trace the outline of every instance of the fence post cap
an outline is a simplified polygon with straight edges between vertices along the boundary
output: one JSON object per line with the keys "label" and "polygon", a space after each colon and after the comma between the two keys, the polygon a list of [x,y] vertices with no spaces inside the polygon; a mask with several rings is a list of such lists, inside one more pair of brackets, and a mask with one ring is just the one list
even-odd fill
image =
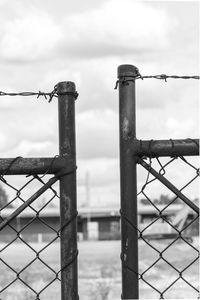
{"label": "fence post cap", "polygon": [[64,82],[60,82],[56,85],[57,91],[58,93],[73,92],[75,92],[76,89],[75,84],[74,82],[68,81],[62,81]]}
{"label": "fence post cap", "polygon": [[138,74],[138,68],[133,65],[125,64],[118,66],[118,78],[126,76],[131,77],[136,77]]}

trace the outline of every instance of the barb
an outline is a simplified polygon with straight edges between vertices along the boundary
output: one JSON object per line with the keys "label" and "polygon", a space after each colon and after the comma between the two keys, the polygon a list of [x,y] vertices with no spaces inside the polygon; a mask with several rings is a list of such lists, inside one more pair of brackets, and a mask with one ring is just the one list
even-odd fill
{"label": "barb", "polygon": [[139,76],[135,78],[138,79],[148,79],[152,78],[154,79],[165,80],[163,81],[167,82],[167,79],[195,79],[199,80],[200,78],[200,76],[187,76],[183,75],[185,76],[171,75],[161,74],[159,75],[147,75],[143,76],[139,75]]}
{"label": "barb", "polygon": [[49,98],[48,102],[52,102],[51,101],[53,97],[57,97],[56,90],[54,89],[53,91],[49,93],[41,92],[42,91],[36,92],[21,92],[17,93],[9,92],[11,93],[0,91],[0,96],[26,96],[24,97],[29,96],[37,96],[37,98],[41,97],[42,95],[46,100],[48,96]]}
{"label": "barb", "polygon": [[164,80],[166,83],[168,79],[192,79],[199,80],[200,78],[200,76],[196,75],[192,76],[188,76],[184,75],[183,76],[175,75],[168,75],[164,74],[154,75],[144,75],[144,76],[140,74],[139,70],[137,68],[137,72],[136,76],[132,79],[126,79],[126,77],[123,78],[116,81],[116,83],[114,89],[117,89],[120,82],[123,85],[127,85],[130,83],[128,82],[133,82],[137,79],[143,79],[141,80],[148,79],[153,79]]}
{"label": "barb", "polygon": [[49,171],[53,165],[57,157],[58,159],[59,155],[55,155],[52,160],[51,163],[47,169],[41,177],[40,175],[40,179],[41,179],[47,174],[48,174]]}
{"label": "barb", "polygon": [[33,96],[37,96],[37,99],[42,96],[50,103],[52,101],[53,97],[58,97],[58,95],[71,95],[76,99],[77,99],[79,94],[76,92],[70,92],[58,93],[57,90],[57,85],[56,85],[53,90],[52,92],[40,92],[42,91],[34,92],[21,92],[17,93],[9,92],[10,93],[6,92],[0,91],[0,96]]}

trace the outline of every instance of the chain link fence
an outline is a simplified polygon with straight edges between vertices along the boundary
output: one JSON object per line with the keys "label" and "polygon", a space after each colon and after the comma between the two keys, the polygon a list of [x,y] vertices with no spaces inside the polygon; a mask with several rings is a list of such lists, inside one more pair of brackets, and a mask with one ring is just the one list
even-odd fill
{"label": "chain link fence", "polygon": [[[139,240],[139,261],[141,261],[141,265],[139,265],[139,289],[141,298],[148,291],[149,298],[158,298],[162,299],[179,298],[198,298],[199,288],[199,275],[198,271],[199,261],[198,262],[199,254],[198,240],[199,232],[199,218],[198,207],[196,210],[177,196],[165,188],[158,178],[154,177],[150,172],[146,170],[147,175],[145,183],[141,188],[138,194],[138,198],[145,203],[145,208],[152,212],[146,219],[140,220],[138,228]],[[170,178],[173,176],[174,185],[179,186],[178,191],[189,197],[192,190],[198,192],[199,174],[198,161],[190,158],[190,160],[183,157],[175,157],[167,159],[157,157],[148,159],[148,166],[165,178]],[[162,191],[170,196],[159,199],[153,198],[156,196],[151,196],[152,190],[159,195]],[[190,198],[193,204],[199,206],[198,198]],[[179,179],[175,177],[181,174],[185,174],[184,178]]]}
{"label": "chain link fence", "polygon": [[73,82],[64,82],[57,84],[52,93],[8,93],[0,92],[0,96],[43,96],[51,101],[53,97],[58,97],[59,125],[59,143],[60,153],[54,157],[46,158],[25,158],[21,157],[0,159],[1,202],[0,211],[0,284],[0,299],[49,299],[50,295],[54,299],[78,299],[77,280],[77,258],[76,219],[77,215],[76,200],[76,168],[75,145],[75,125],[74,102],[78,95]]}
{"label": "chain link fence", "polygon": [[[122,242],[121,246],[122,274],[122,299],[132,299],[145,298],[158,299],[199,298],[199,279],[198,266],[199,250],[198,246],[199,240],[199,199],[193,195],[198,195],[199,180],[199,160],[195,157],[199,155],[199,140],[190,138],[181,140],[140,140],[136,139],[135,102],[135,79],[153,78],[166,80],[170,78],[175,79],[199,79],[199,76],[176,76],[162,75],[142,76],[137,68],[131,65],[123,65],[118,68],[118,80],[115,87],[119,86],[120,128],[120,162],[121,184],[121,220]],[[142,218],[138,219],[138,212],[141,208]]]}
{"label": "chain link fence", "polygon": [[[6,222],[5,226],[1,231],[1,242],[3,242],[3,246],[1,248],[1,277],[1,291],[2,299],[13,299],[12,296],[20,298],[20,294],[23,299],[39,299],[42,292],[44,293],[51,284],[57,285],[57,289],[60,292],[57,284],[56,283],[60,281],[60,274],[61,270],[56,271],[53,266],[50,265],[45,254],[46,249],[51,246],[60,239],[60,227],[56,228],[49,222],[44,211],[51,205],[52,202],[56,197],[59,201],[59,195],[57,190],[53,186],[48,189],[42,195],[48,201],[38,209],[34,203],[29,205],[11,221]],[[23,178],[24,182],[20,187],[14,186],[10,179],[3,177],[3,185],[6,185],[7,189],[6,190],[9,195],[14,194],[7,204],[1,208],[1,221],[4,222],[10,217],[10,212],[15,208],[26,203],[26,197],[34,187],[41,186],[45,186],[46,178],[43,176],[34,175]],[[37,244],[35,248],[34,242],[39,242],[39,232],[45,232],[49,233],[49,240],[39,251]],[[35,226],[39,227],[38,234],[35,230]],[[38,283],[44,287],[37,287]],[[41,200],[39,196],[37,202]],[[16,251],[16,255],[14,258],[13,256]],[[7,208],[11,206],[13,208]]]}
{"label": "chain link fence", "polygon": [[[182,298],[197,298],[199,294],[198,261],[199,254],[198,241],[194,236],[198,236],[199,205],[197,199],[192,198],[191,191],[196,188],[199,171],[198,162],[193,157],[199,155],[199,139],[148,141],[136,140],[135,117],[135,79],[153,78],[162,80],[173,79],[199,79],[199,76],[154,75],[142,76],[134,66],[126,65],[119,67],[119,79],[115,86],[119,86],[120,104],[120,149],[121,183],[121,221],[122,299],[131,299],[146,298],[147,293],[150,298],[177,298],[177,294]],[[20,157],[0,159],[0,182],[9,196],[9,200],[0,206],[0,236],[1,240],[0,249],[0,299],[49,299],[49,295],[55,299],[78,299],[77,246],[77,227],[75,127],[75,113],[74,102],[78,96],[73,82],[60,82],[50,93],[36,92],[8,93],[0,91],[0,96],[42,96],[50,102],[54,97],[58,98],[59,124],[59,155],[49,158],[24,158]],[[52,221],[49,209],[55,201],[60,203],[59,208],[56,212],[59,217],[59,222]],[[146,217],[138,221],[138,202],[143,204],[143,210],[148,212]],[[169,198],[163,197],[156,200],[156,194],[160,194],[163,188],[171,193]],[[140,182],[138,175],[142,169]],[[183,176],[185,181],[179,181]]]}

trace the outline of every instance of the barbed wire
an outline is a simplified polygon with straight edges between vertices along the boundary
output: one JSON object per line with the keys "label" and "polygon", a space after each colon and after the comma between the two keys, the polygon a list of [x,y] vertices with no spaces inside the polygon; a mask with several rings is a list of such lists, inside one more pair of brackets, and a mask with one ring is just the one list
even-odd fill
{"label": "barbed wire", "polygon": [[76,100],[79,94],[76,92],[68,92],[58,93],[57,90],[57,85],[56,85],[53,90],[52,92],[40,92],[42,91],[34,92],[17,92],[19,93],[9,92],[10,93],[6,92],[0,91],[0,96],[37,96],[37,98],[38,98],[42,96],[47,100],[48,99],[49,104],[52,101],[53,97],[58,97],[58,95],[71,95],[75,97]]}
{"label": "barbed wire", "polygon": [[137,79],[147,79],[152,78],[156,79],[163,80],[166,82],[167,82],[167,79],[195,79],[199,80],[200,78],[200,76],[196,75],[192,76],[181,75],[183,76],[175,75],[168,75],[164,74],[156,75],[146,75],[144,76],[139,73],[138,74],[136,78]]}
{"label": "barbed wire", "polygon": [[135,81],[137,79],[143,79],[141,80],[148,79],[152,79],[165,80],[163,81],[167,82],[167,79],[194,79],[199,80],[200,78],[200,76],[196,75],[191,76],[183,75],[182,76],[178,75],[168,75],[164,74],[154,75],[141,75],[138,69],[136,69],[136,74],[133,79],[126,79],[125,75],[123,78],[116,81],[116,84],[114,89],[117,89],[119,83],[121,83],[126,85],[130,84],[127,82]]}

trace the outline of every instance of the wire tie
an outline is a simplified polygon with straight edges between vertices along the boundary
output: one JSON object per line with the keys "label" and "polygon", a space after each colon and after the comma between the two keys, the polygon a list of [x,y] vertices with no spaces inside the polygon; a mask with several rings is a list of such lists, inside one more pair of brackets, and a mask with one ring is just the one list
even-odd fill
{"label": "wire tie", "polygon": [[136,77],[141,79],[144,80],[143,76],[141,75],[138,68],[136,68]]}
{"label": "wire tie", "polygon": [[56,93],[54,89],[50,94],[49,92],[49,98],[48,102],[50,103],[55,95],[55,94]]}
{"label": "wire tie", "polygon": [[114,90],[115,89],[117,89],[118,88],[119,80],[117,80],[115,84]]}
{"label": "wire tie", "polygon": [[153,158],[153,154],[151,150],[151,147],[154,140],[152,138],[149,143],[148,149],[149,147],[148,151],[149,149],[149,154],[150,158]]}

